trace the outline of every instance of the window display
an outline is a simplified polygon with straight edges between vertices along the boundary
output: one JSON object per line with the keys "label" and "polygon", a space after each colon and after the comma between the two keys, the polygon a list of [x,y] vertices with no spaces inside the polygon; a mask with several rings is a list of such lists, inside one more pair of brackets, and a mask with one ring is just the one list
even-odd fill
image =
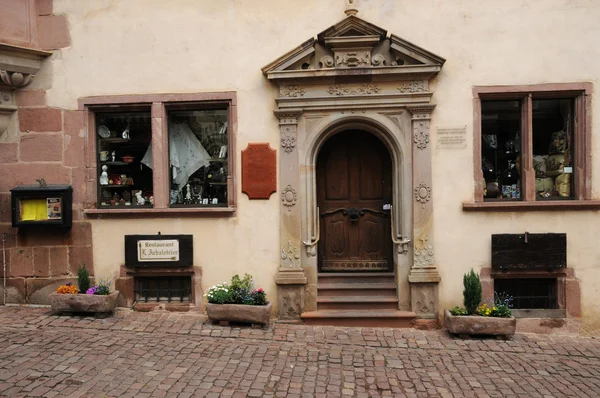
{"label": "window display", "polygon": [[227,206],[228,151],[228,109],[204,109],[197,110],[172,111],[168,113],[169,127],[170,200],[170,206]]}
{"label": "window display", "polygon": [[573,153],[572,131],[573,125],[572,99],[544,99],[542,100],[533,100],[533,167],[535,171],[537,200],[548,199],[572,199],[573,169],[572,165]]}
{"label": "window display", "polygon": [[485,183],[484,198],[489,199],[517,200],[521,199],[521,167],[520,163],[521,151],[521,102],[515,100],[503,101],[482,101],[482,166]]}
{"label": "window display", "polygon": [[120,112],[102,113],[98,112],[96,115],[98,180],[98,208],[116,208],[128,206],[137,207],[152,207],[153,187],[153,178],[152,169],[140,161],[150,145],[152,133],[150,112]]}

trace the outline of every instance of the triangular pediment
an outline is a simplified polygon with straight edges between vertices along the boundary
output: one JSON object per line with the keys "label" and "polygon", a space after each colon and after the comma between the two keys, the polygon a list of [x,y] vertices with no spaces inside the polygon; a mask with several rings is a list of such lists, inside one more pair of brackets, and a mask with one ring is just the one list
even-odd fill
{"label": "triangular pediment", "polygon": [[305,79],[313,77],[333,77],[342,75],[347,76],[355,70],[354,74],[377,75],[385,75],[389,78],[402,78],[397,75],[428,78],[438,73],[446,60],[393,34],[389,34],[386,30],[354,16],[350,16],[325,30],[263,68],[263,73],[270,79]]}

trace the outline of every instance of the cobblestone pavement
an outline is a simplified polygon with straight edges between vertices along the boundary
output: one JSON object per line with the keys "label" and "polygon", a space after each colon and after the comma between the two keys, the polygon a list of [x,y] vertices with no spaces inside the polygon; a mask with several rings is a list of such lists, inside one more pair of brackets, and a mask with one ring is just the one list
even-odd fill
{"label": "cobblestone pavement", "polygon": [[518,334],[511,340],[457,340],[442,331],[423,331],[403,329],[313,327],[277,324],[265,329],[214,326],[204,322],[204,317],[192,314],[118,312],[113,318],[99,319],[78,317],[50,316],[46,308],[0,307],[0,395],[12,397],[34,396],[55,397],[246,397],[377,397],[382,396],[417,397],[600,397],[600,339]]}

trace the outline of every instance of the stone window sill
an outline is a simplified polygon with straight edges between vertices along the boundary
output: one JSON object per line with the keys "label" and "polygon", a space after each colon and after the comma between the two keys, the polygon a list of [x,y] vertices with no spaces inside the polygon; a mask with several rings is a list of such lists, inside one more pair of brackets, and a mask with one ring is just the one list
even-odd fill
{"label": "stone window sill", "polygon": [[141,218],[181,216],[231,216],[236,212],[236,207],[214,207],[210,208],[153,208],[133,209],[129,208],[125,209],[90,209],[84,210],[84,213],[87,218],[128,218],[130,217]]}
{"label": "stone window sill", "polygon": [[546,211],[585,210],[600,210],[600,200],[558,200],[556,201],[535,201],[527,202],[521,201],[499,202],[463,202],[462,207],[463,211],[522,211]]}
{"label": "stone window sill", "polygon": [[512,311],[514,318],[566,318],[566,309],[513,309]]}

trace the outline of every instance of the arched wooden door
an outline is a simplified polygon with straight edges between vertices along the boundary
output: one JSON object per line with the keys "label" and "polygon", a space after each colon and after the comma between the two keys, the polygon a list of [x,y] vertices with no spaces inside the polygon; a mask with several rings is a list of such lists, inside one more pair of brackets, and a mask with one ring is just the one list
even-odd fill
{"label": "arched wooden door", "polygon": [[384,205],[392,202],[392,167],[389,151],[379,139],[368,132],[351,130],[337,134],[326,141],[318,155],[317,164],[317,197],[320,216],[319,270],[344,272],[359,271],[391,271],[393,267],[390,216],[388,211],[384,210]]}

